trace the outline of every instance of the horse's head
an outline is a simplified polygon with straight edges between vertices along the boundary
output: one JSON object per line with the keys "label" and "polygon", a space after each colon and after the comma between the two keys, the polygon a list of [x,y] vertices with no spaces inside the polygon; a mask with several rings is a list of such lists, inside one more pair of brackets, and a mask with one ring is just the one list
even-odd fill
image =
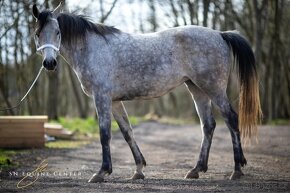
{"label": "horse's head", "polygon": [[43,56],[43,66],[46,70],[53,71],[55,70],[57,66],[57,62],[56,58],[58,54],[60,48],[61,40],[61,34],[59,26],[57,19],[57,15],[60,9],[60,4],[54,11],[50,11],[46,10],[41,12],[40,13],[36,5],[33,5],[33,15],[36,19],[37,21],[38,27],[35,33],[35,42],[37,49],[37,51],[40,51],[42,56]]}

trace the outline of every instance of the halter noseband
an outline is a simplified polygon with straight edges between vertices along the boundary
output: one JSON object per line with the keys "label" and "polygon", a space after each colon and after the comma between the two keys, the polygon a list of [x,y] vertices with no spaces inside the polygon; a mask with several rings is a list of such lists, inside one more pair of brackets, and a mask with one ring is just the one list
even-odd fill
{"label": "halter noseband", "polygon": [[45,44],[43,45],[38,48],[37,47],[37,51],[40,51],[45,48],[51,48],[58,52],[59,52],[59,48],[55,46],[52,44]]}

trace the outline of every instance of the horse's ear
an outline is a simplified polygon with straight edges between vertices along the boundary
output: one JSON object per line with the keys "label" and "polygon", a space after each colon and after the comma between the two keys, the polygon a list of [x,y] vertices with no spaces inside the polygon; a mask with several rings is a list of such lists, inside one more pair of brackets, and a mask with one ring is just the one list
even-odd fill
{"label": "horse's ear", "polygon": [[36,5],[37,4],[34,4],[32,9],[33,15],[35,18],[36,19],[38,19],[39,15],[39,11]]}
{"label": "horse's ear", "polygon": [[53,11],[54,14],[57,15],[61,12],[62,2],[59,3],[59,4]]}

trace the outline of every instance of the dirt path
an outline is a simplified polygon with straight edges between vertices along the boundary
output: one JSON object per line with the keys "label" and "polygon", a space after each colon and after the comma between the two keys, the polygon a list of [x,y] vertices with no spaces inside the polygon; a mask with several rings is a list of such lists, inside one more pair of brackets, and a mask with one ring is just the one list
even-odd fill
{"label": "dirt path", "polygon": [[[112,192],[210,192],[290,192],[290,126],[284,126],[278,127],[264,126],[259,129],[260,136],[259,144],[244,149],[248,164],[243,170],[245,174],[242,179],[235,181],[228,180],[233,168],[233,158],[232,147],[229,133],[226,127],[222,125],[217,126],[215,133],[209,160],[209,168],[207,172],[200,175],[200,179],[194,180],[185,180],[183,178],[186,173],[195,163],[198,157],[201,135],[199,125],[176,126],[163,124],[152,122],[145,122],[134,128],[135,137],[144,155],[148,165],[145,169],[146,180],[142,180],[132,181],[127,179],[133,174],[134,168],[134,161],[128,146],[123,139],[120,133],[113,135],[112,146],[113,171],[112,175],[108,177],[104,183],[92,184],[86,182],[96,170],[100,167],[101,161],[101,156],[100,145],[98,141],[82,148],[69,150],[32,150],[28,159],[27,154],[23,157],[19,156],[18,159],[23,163],[19,169],[1,174],[0,187],[0,192]],[[46,173],[42,173],[34,184],[24,189],[17,189],[16,185],[19,180],[23,178],[23,173],[33,171],[44,158],[47,159],[48,165],[46,169]]]}

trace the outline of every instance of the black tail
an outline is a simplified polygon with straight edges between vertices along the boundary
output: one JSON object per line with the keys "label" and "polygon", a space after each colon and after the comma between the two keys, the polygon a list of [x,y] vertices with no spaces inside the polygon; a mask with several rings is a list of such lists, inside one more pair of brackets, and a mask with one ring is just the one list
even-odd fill
{"label": "black tail", "polygon": [[253,135],[257,135],[257,125],[261,118],[261,111],[259,95],[259,84],[254,54],[250,46],[244,37],[238,34],[233,32],[222,32],[221,35],[231,49],[233,53],[235,60],[235,65],[239,65],[236,67],[239,77],[240,85],[239,108],[239,129],[243,138],[249,138]]}

